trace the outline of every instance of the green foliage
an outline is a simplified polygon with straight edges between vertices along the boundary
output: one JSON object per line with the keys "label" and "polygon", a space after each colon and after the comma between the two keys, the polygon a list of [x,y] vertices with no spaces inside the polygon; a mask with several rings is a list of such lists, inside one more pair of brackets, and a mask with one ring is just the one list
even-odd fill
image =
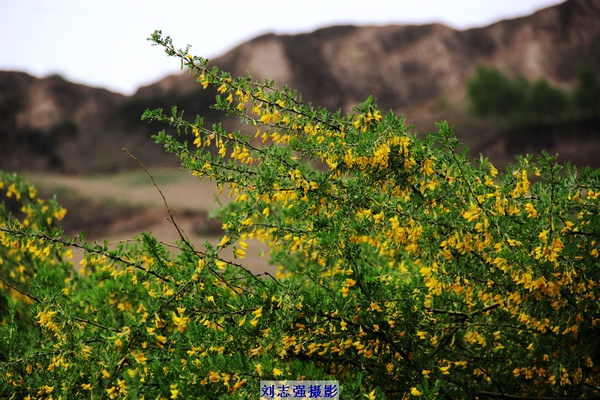
{"label": "green foliage", "polygon": [[523,93],[525,88],[523,84],[528,85],[527,81],[523,79],[513,82],[506,76],[496,69],[483,66],[479,66],[474,75],[467,83],[467,95],[471,103],[471,110],[474,115],[479,116],[506,116],[514,113],[522,107]]}
{"label": "green foliage", "polygon": [[525,77],[519,76],[512,80],[498,70],[492,67],[479,66],[473,76],[467,83],[467,97],[469,101],[472,114],[479,117],[496,117],[507,118],[514,123],[532,123],[547,121],[554,121],[567,118],[577,118],[595,116],[599,115],[600,109],[600,88],[595,73],[590,69],[581,69],[578,85],[571,95],[549,84],[544,77],[531,84]]}
{"label": "green foliage", "polygon": [[529,106],[533,115],[538,118],[549,118],[562,114],[568,106],[568,96],[560,90],[550,85],[545,78],[540,78],[532,87],[529,96]]}
{"label": "green foliage", "polygon": [[580,71],[578,77],[578,85],[575,89],[573,95],[575,105],[578,111],[585,116],[594,116],[596,117],[600,115],[600,83],[594,71],[589,68],[585,68]]}
{"label": "green foliage", "polygon": [[[39,203],[27,185],[11,175],[1,175],[6,194],[34,205],[20,216],[9,213],[4,204],[0,230],[2,261],[0,273],[5,301],[1,330],[0,396],[19,398],[257,398],[260,379],[340,380],[342,399],[443,398],[568,398],[600,396],[599,290],[600,172],[560,166],[547,153],[536,162],[525,156],[501,174],[484,158],[470,160],[445,121],[421,141],[412,134],[403,117],[381,112],[371,97],[347,115],[304,104],[293,90],[246,77],[236,78],[208,65],[208,61],[174,48],[171,39],[157,31],[150,39],[182,62],[202,86],[218,89],[214,107],[256,128],[255,136],[227,131],[220,125],[206,127],[200,117],[187,121],[180,110],[148,110],[142,118],[170,125],[154,139],[181,160],[183,169],[230,192],[234,201],[219,213],[225,232],[219,243],[195,248],[182,230],[177,252],[171,252],[149,233],[115,250],[63,237],[53,224],[62,211],[55,203]],[[252,274],[245,263],[249,240],[262,240],[270,249],[269,259],[281,267],[278,276]],[[85,248],[87,254],[77,274],[66,260],[72,246]],[[225,248],[232,248],[238,260],[226,261],[222,255]]]}

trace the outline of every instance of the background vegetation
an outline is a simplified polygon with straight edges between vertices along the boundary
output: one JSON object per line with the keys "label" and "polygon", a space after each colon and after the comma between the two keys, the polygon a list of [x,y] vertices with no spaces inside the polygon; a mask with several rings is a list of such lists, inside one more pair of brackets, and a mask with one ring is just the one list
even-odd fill
{"label": "background vegetation", "polygon": [[551,121],[558,121],[566,119],[596,118],[600,117],[600,84],[594,71],[590,68],[582,68],[578,75],[578,83],[574,90],[569,93],[549,84],[546,79],[542,78],[532,83],[522,76],[511,79],[495,68],[491,67],[479,66],[474,75],[467,83],[467,94],[472,114],[481,117],[498,117],[511,119],[515,123],[537,123]]}

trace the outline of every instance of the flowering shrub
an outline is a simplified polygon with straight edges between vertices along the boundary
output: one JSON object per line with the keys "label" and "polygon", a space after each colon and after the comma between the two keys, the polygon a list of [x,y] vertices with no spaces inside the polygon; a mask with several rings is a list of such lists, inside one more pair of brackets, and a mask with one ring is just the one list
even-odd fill
{"label": "flowering shrub", "polygon": [[[600,394],[600,261],[600,172],[560,166],[547,154],[535,162],[526,156],[501,174],[484,158],[470,160],[445,121],[422,140],[411,134],[402,117],[380,111],[370,98],[345,116],[305,104],[293,90],[230,75],[208,65],[208,61],[174,48],[171,39],[156,31],[151,39],[171,56],[179,58],[203,87],[214,86],[218,92],[214,107],[248,124],[253,134],[226,131],[221,125],[205,127],[201,116],[189,121],[174,107],[169,115],[158,109],[145,112],[144,119],[168,123],[174,132],[160,131],[155,140],[181,159],[183,169],[201,178],[214,180],[217,191],[228,190],[234,200],[219,213],[225,233],[218,244],[195,247],[182,232],[175,252],[146,233],[133,244],[114,249],[63,236],[56,224],[65,213],[56,203],[38,200],[34,189],[12,175],[1,175],[0,188],[20,209],[4,202],[0,221],[2,298],[0,394],[17,398],[258,398],[260,379],[339,380],[343,399],[428,398],[598,398]],[[278,276],[252,274],[244,262],[252,239],[266,243],[271,261],[281,267]],[[75,273],[68,256],[73,246],[87,249],[79,273]],[[221,256],[230,247],[237,258],[233,263]]]}

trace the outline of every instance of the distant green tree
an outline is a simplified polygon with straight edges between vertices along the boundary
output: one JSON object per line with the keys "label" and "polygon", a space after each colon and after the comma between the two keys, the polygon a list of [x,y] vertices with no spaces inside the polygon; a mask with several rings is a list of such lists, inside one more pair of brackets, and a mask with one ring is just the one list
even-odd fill
{"label": "distant green tree", "polygon": [[527,97],[526,96],[526,101],[528,104],[527,111],[530,111],[533,118],[538,119],[546,117],[551,117],[561,115],[567,108],[569,103],[568,96],[558,88],[551,86],[545,78],[541,78],[532,85]]}
{"label": "distant green tree", "polygon": [[522,97],[519,95],[523,88],[519,84],[515,85],[509,78],[496,69],[491,67],[479,66],[474,75],[467,83],[467,95],[470,101],[471,111],[475,116],[505,116],[510,114],[519,108]]}
{"label": "distant green tree", "polygon": [[[568,109],[570,104],[569,96],[558,88],[551,85],[546,78],[541,78],[533,83],[521,75],[512,80],[494,67],[479,66],[471,79],[467,83],[467,95],[470,105],[470,111],[474,116],[483,117],[496,117],[509,118],[514,122],[532,122],[562,117]],[[591,77],[587,75],[580,77],[580,85],[574,97],[578,107],[585,110],[596,107],[592,104],[600,104],[600,90],[588,91],[585,87],[600,88],[592,72]]]}
{"label": "distant green tree", "polygon": [[578,78],[578,84],[573,93],[573,101],[578,114],[598,116],[600,115],[600,83],[594,71],[590,68],[584,68],[579,71]]}

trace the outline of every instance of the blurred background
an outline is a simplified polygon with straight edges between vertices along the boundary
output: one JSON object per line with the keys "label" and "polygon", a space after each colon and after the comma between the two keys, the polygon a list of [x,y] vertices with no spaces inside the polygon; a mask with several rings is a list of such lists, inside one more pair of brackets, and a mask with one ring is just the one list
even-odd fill
{"label": "blurred background", "polygon": [[[124,146],[151,170],[182,225],[196,241],[212,240],[220,234],[220,225],[208,217],[215,206],[214,183],[200,181],[178,170],[178,163],[149,137],[164,127],[139,121],[144,109],[177,105],[189,117],[205,114],[208,125],[224,117],[208,109],[215,93],[202,90],[187,73],[179,71],[179,63],[145,40],[156,29],[161,29],[180,49],[191,43],[193,54],[209,58],[212,64],[239,76],[249,70],[257,81],[267,77],[298,90],[307,102],[346,112],[372,94],[377,98],[380,108],[405,114],[419,136],[435,129],[434,122],[447,119],[475,158],[483,153],[500,169],[515,160],[515,154],[538,154],[544,149],[579,167],[600,167],[600,81],[600,2],[596,0],[509,0],[501,2],[466,1],[328,1],[154,1],[0,0],[0,165],[0,169],[22,173],[48,196],[55,196],[69,210],[64,227],[70,236],[84,229],[91,239],[121,240],[148,229],[169,243],[176,239],[174,228],[168,224],[162,199],[138,164],[120,150]],[[267,265],[259,258],[246,261],[250,264]],[[228,129],[239,129],[235,122],[225,122]]]}

